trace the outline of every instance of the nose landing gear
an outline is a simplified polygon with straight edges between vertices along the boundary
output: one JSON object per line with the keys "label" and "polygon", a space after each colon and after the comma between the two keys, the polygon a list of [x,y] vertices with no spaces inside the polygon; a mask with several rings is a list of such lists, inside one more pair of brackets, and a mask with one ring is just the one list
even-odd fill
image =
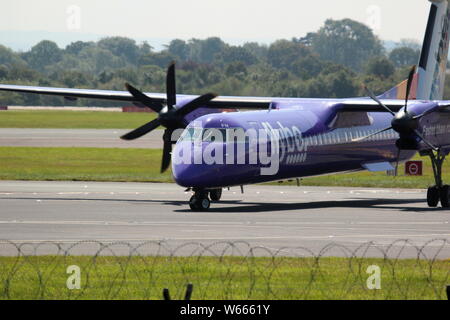
{"label": "nose landing gear", "polygon": [[435,152],[432,149],[421,154],[422,155],[428,155],[431,159],[435,181],[436,185],[428,188],[427,195],[427,202],[429,207],[437,207],[440,200],[442,208],[450,208],[450,187],[447,185],[443,185],[442,176],[442,166],[447,154],[439,150]]}
{"label": "nose landing gear", "polygon": [[215,189],[207,191],[208,190],[198,189],[193,189],[194,193],[194,195],[190,198],[189,203],[189,205],[192,211],[207,211],[210,207],[211,201],[217,202],[220,201],[222,194],[222,190],[220,187],[219,189]]}
{"label": "nose landing gear", "polygon": [[196,191],[189,201],[189,205],[192,211],[205,211],[209,209],[210,207],[210,201],[208,197],[208,192],[204,191]]}

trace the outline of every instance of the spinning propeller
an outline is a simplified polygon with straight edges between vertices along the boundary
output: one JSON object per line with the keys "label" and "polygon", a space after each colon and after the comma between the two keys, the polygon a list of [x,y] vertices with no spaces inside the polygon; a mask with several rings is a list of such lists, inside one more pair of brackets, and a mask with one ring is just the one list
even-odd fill
{"label": "spinning propeller", "polygon": [[390,127],[383,129],[364,137],[352,140],[354,141],[361,141],[381,133],[392,129],[398,133],[400,137],[396,144],[398,149],[396,171],[398,167],[398,163],[402,146],[402,141],[406,140],[412,136],[416,135],[418,137],[433,150],[437,151],[438,149],[428,141],[425,138],[418,129],[419,127],[419,120],[429,113],[426,111],[419,115],[408,112],[408,101],[417,66],[413,66],[408,77],[405,101],[405,106],[399,112],[395,113],[380,101],[368,87],[364,86],[364,87],[371,99],[372,99],[394,116],[393,117]]}
{"label": "spinning propeller", "polygon": [[151,98],[129,84],[125,84],[127,90],[135,99],[143,105],[158,113],[158,117],[144,125],[122,136],[121,139],[126,140],[134,140],[152,131],[161,125],[166,128],[163,135],[163,152],[161,168],[161,173],[167,169],[170,163],[172,147],[172,141],[171,137],[173,132],[177,129],[181,129],[186,127],[184,117],[191,112],[204,105],[216,97],[217,95],[210,93],[201,96],[189,102],[181,108],[175,108],[177,102],[176,96],[175,64],[173,61],[168,67],[166,79],[166,99],[165,103]]}
{"label": "spinning propeller", "polygon": [[364,87],[367,92],[372,99],[394,116],[391,122],[391,126],[364,137],[356,139],[353,139],[353,141],[361,141],[381,133],[392,129],[400,134],[400,139],[410,136],[414,134],[416,135],[425,143],[432,149],[436,151],[438,149],[425,139],[418,129],[419,125],[419,120],[424,116],[429,113],[426,111],[419,115],[415,115],[412,113],[408,112],[408,101],[411,88],[414,77],[416,66],[411,69],[408,79],[405,102],[405,107],[396,113],[394,112],[381,102],[373,93],[370,89],[365,86]]}

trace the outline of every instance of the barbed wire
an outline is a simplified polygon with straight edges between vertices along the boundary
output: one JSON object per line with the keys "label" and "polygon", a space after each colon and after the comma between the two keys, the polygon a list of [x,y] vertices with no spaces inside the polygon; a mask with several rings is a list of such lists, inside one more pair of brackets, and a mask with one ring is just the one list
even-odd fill
{"label": "barbed wire", "polygon": [[[138,243],[118,242],[82,241],[72,243],[50,242],[19,242],[0,240],[0,299],[163,299],[163,288],[169,289],[171,298],[181,299],[185,297],[187,283],[194,287],[192,299],[425,299],[447,299],[446,288],[450,283],[450,242],[446,239],[435,239],[418,246],[406,239],[384,245],[368,242],[353,248],[337,243],[330,243],[317,252],[305,247],[286,247],[275,249],[253,245],[243,241],[209,243],[191,242],[175,246],[166,241],[149,241]],[[78,272],[70,271],[68,267],[74,267]]]}

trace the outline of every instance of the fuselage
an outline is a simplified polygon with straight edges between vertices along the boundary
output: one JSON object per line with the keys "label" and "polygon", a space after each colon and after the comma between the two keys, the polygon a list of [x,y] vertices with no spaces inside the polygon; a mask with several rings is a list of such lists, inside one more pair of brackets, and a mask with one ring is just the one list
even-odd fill
{"label": "fuselage", "polygon": [[[391,125],[392,115],[385,112],[339,112],[339,100],[300,100],[274,101],[275,109],[261,111],[218,113],[209,114],[198,118],[188,125],[182,137],[177,143],[172,154],[172,170],[175,181],[181,186],[203,188],[214,188],[249,184],[320,175],[365,170],[369,164],[382,163],[386,164],[404,161],[414,156],[417,150],[403,150],[399,152],[395,143],[400,136],[392,129],[362,141],[354,141]],[[447,144],[449,119],[434,114],[424,117],[421,121],[423,131],[434,143]],[[228,139],[226,129],[231,130],[239,129],[245,131],[267,132],[265,159],[254,154],[261,152],[261,144],[252,144],[253,136],[239,139]],[[410,110],[419,114],[432,107],[432,103],[411,102]],[[205,132],[214,130],[218,132],[224,132],[222,140],[205,137]],[[446,125],[438,134],[434,130],[442,125]],[[272,163],[278,157],[278,164]],[[190,153],[186,157],[186,149]]]}

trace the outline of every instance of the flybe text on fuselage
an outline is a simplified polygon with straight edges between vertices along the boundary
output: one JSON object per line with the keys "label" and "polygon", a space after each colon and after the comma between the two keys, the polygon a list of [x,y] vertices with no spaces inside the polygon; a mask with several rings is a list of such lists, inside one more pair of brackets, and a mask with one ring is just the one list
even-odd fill
{"label": "flybe text on fuselage", "polygon": [[266,131],[268,135],[278,138],[280,150],[280,163],[284,163],[290,165],[302,163],[306,161],[307,157],[307,151],[308,147],[306,142],[303,138],[302,132],[297,126],[293,125],[289,127],[285,126],[279,121],[277,121],[275,129],[269,122],[262,122],[261,125]]}

